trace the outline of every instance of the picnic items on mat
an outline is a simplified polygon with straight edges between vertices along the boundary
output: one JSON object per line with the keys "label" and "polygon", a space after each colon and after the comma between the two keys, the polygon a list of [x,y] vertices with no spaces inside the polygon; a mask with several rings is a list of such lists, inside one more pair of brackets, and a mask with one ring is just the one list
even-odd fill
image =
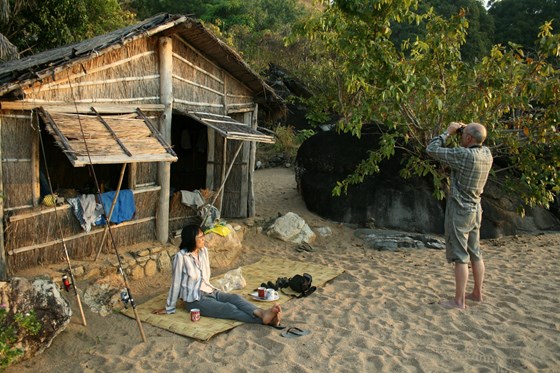
{"label": "picnic items on mat", "polygon": [[[270,281],[261,284],[261,287],[267,288],[271,288],[275,290],[281,290],[285,294],[293,296],[299,298],[305,297],[311,294],[316,290],[316,286],[312,286],[312,276],[308,273],[303,273],[303,275],[297,274],[290,278],[284,277],[278,277],[275,283]],[[287,294],[288,293],[282,290],[287,288],[293,290],[297,294]]]}

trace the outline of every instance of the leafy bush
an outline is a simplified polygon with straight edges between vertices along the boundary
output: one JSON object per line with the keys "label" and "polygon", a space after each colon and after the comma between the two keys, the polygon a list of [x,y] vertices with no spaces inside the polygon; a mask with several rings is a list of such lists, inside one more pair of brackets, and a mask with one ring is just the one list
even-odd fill
{"label": "leafy bush", "polygon": [[293,163],[300,145],[308,138],[315,134],[315,131],[308,129],[297,131],[291,126],[284,126],[278,125],[274,131],[274,135],[277,141],[273,144],[259,144],[257,151],[257,157],[266,163],[271,159],[281,157],[286,163]]}
{"label": "leafy bush", "polygon": [[37,335],[41,329],[41,325],[33,311],[24,314],[18,313],[11,315],[9,314],[4,305],[0,305],[0,369],[4,369],[19,358],[24,353],[23,349],[16,346],[21,340],[24,335]]}

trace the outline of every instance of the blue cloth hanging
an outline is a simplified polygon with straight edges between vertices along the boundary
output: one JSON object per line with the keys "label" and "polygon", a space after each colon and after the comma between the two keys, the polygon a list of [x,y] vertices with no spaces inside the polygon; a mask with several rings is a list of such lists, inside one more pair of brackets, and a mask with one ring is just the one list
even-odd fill
{"label": "blue cloth hanging", "polygon": [[[110,221],[114,223],[118,224],[122,222],[131,220],[136,212],[135,206],[134,197],[132,190],[124,189],[120,191],[116,201]],[[111,207],[116,191],[110,191],[101,194],[101,197],[104,210],[107,215],[110,213]]]}

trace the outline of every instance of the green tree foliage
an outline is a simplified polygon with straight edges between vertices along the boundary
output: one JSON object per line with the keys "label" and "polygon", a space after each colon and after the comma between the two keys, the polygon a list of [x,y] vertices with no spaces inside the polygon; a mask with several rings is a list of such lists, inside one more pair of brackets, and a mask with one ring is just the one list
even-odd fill
{"label": "green tree foliage", "polygon": [[[426,13],[430,7],[433,8],[434,13],[442,16],[448,18],[459,13],[463,9],[466,18],[469,24],[469,31],[466,37],[466,41],[461,47],[462,60],[468,62],[472,62],[488,54],[493,44],[494,24],[493,20],[479,0],[460,0],[454,1],[426,0],[419,3],[419,12]],[[405,23],[391,22],[391,39],[395,45],[400,45],[403,40],[413,38],[417,35],[427,32],[423,24],[418,25]]]}
{"label": "green tree foliage", "polygon": [[539,31],[539,27],[547,21],[551,21],[552,27],[556,30],[560,30],[560,0],[501,0],[493,3],[489,11],[490,14],[494,19],[496,30],[493,42],[496,44],[508,45],[508,42],[516,43],[524,47],[525,51],[537,49],[540,41],[536,37]]}
{"label": "green tree foliage", "polygon": [[[357,166],[354,173],[338,184],[333,193],[344,193],[349,185],[362,182],[365,176],[378,172],[380,161],[394,156],[397,147],[405,152],[400,173],[402,177],[432,175],[438,196],[442,199],[445,175],[439,164],[430,160],[424,150],[430,138],[444,130],[450,121],[481,122],[487,126],[489,133],[488,143],[496,158],[498,167],[492,178],[499,179],[531,205],[547,206],[559,191],[558,174],[560,167],[560,136],[558,130],[560,119],[560,70],[548,61],[560,57],[560,37],[553,34],[548,22],[539,33],[539,50],[536,57],[527,58],[520,49],[507,50],[499,46],[493,48],[490,54],[477,63],[465,64],[461,58],[461,46],[465,44],[469,24],[464,10],[447,19],[431,12],[420,13],[417,0],[337,0],[323,14],[307,23],[303,30],[316,44],[315,67],[324,80],[332,81],[322,98],[314,103],[317,113],[335,112],[342,115],[337,129],[360,136],[363,123],[375,123],[382,135],[378,147],[370,151],[368,158]],[[396,23],[425,24],[426,33],[397,46],[390,40],[391,26]]]}
{"label": "green tree foliage", "polygon": [[141,19],[162,12],[193,15],[201,20],[228,43],[243,54],[244,58],[250,65],[259,70],[266,67],[270,61],[289,61],[289,57],[295,57],[290,52],[297,48],[284,49],[284,39],[289,33],[292,25],[302,18],[306,13],[304,6],[297,0],[230,0],[184,1],[180,2],[171,0],[132,0],[131,5]]}
{"label": "green tree foliage", "polygon": [[164,13],[193,15],[201,19],[206,19],[205,17],[209,12],[211,7],[224,0],[187,0],[183,1],[171,0],[131,0],[130,5],[136,13],[139,19],[144,19],[159,13]]}
{"label": "green tree foliage", "polygon": [[131,23],[134,19],[133,14],[125,10],[117,0],[29,0],[25,1],[17,0],[3,0],[4,17],[0,21],[0,33],[9,39],[12,43],[16,45],[22,54],[29,54],[76,42],[111,31]]}

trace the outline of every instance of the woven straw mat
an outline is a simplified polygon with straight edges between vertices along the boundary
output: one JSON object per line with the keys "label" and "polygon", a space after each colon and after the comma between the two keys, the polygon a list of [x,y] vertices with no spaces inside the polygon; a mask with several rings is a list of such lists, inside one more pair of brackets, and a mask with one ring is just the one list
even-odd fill
{"label": "woven straw mat", "polygon": [[[231,329],[244,323],[238,321],[205,317],[201,314],[201,319],[197,322],[191,322],[189,314],[183,306],[182,301],[178,301],[176,314],[166,315],[157,315],[150,313],[155,309],[165,307],[168,290],[165,292],[135,307],[141,321],[177,334],[203,341],[209,340],[212,336]],[[341,269],[336,269],[313,263],[307,263],[280,258],[264,258],[259,261],[250,265],[242,267],[242,274],[248,285],[243,289],[232,292],[244,295],[246,299],[260,307],[268,306],[267,302],[256,301],[248,295],[262,283],[269,281],[275,282],[278,277],[292,277],[296,274],[308,273],[313,276],[313,285],[320,287],[345,271]],[[292,298],[289,294],[289,289],[282,289],[279,300],[273,303],[283,304]],[[134,311],[130,307],[120,311],[128,317],[135,318]],[[214,281],[224,276],[221,275],[211,279]]]}

